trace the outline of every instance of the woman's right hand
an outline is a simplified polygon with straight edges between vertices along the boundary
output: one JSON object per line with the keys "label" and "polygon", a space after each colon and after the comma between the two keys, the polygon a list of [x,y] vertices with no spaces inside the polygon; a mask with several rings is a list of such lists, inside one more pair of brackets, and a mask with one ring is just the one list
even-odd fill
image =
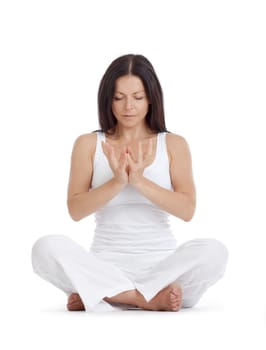
{"label": "woman's right hand", "polygon": [[114,147],[109,144],[110,143],[104,142],[102,140],[102,145],[103,151],[108,160],[110,168],[112,169],[114,176],[115,180],[120,184],[125,185],[128,183],[128,177],[129,179],[128,172],[128,168],[126,152],[126,148],[123,149],[120,155],[119,159],[117,159],[115,152]]}

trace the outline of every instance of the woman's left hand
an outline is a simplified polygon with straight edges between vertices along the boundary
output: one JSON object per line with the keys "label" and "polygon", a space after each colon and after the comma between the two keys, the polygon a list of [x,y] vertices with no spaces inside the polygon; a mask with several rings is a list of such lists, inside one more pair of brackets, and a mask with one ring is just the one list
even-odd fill
{"label": "woman's left hand", "polygon": [[133,153],[132,149],[129,145],[127,148],[127,152],[128,172],[128,182],[133,185],[137,184],[143,177],[143,173],[145,168],[149,166],[153,161],[153,140],[149,138],[148,145],[146,152],[144,154],[144,150],[143,143],[140,141],[138,144],[138,154],[137,158]]}

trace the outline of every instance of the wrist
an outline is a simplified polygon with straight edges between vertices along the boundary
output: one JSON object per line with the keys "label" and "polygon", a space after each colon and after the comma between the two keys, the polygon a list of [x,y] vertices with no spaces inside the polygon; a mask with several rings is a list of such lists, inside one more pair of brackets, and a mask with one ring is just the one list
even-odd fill
{"label": "wrist", "polygon": [[143,184],[145,180],[145,177],[142,175],[138,176],[139,177],[129,179],[129,183],[136,188],[140,188]]}
{"label": "wrist", "polygon": [[116,178],[117,177],[113,177],[111,180],[112,184],[119,189],[123,189],[127,184],[127,182]]}

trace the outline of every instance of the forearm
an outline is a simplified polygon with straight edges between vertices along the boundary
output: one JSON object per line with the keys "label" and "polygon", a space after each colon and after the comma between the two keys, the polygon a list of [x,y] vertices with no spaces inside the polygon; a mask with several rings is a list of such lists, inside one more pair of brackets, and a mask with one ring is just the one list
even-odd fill
{"label": "forearm", "polygon": [[103,206],[122,190],[125,185],[118,183],[113,177],[112,179],[100,186],[87,192],[80,193],[72,195],[67,201],[69,213],[73,220],[78,221],[88,216],[93,213],[98,209]]}
{"label": "forearm", "polygon": [[175,216],[185,221],[191,220],[194,214],[195,210],[195,199],[190,198],[187,194],[178,192],[174,192],[166,189],[160,186],[144,177],[143,176],[134,186],[138,191],[152,202],[158,206],[162,209]]}

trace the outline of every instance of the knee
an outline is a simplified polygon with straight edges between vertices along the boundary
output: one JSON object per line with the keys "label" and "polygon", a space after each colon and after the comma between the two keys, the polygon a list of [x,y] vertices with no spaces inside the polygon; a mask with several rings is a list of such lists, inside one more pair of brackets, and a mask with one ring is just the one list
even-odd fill
{"label": "knee", "polygon": [[54,251],[58,248],[56,247],[62,246],[63,240],[68,239],[68,238],[62,235],[48,235],[40,238],[35,242],[32,248],[31,256],[32,260],[32,264],[34,269],[42,262],[49,262],[49,261],[53,255]]}
{"label": "knee", "polygon": [[207,239],[205,243],[205,250],[204,248],[202,259],[203,259],[203,263],[207,265],[209,270],[214,272],[216,274],[223,274],[227,265],[228,259],[228,251],[225,245],[221,242],[215,239]]}
{"label": "knee", "polygon": [[49,251],[56,241],[60,240],[65,236],[57,235],[47,235],[40,238],[33,244],[32,251],[33,254],[37,254],[37,255],[48,252]]}
{"label": "knee", "polygon": [[217,240],[213,239],[209,240],[209,245],[208,249],[210,253],[211,257],[212,255],[213,257],[216,262],[217,263],[221,265],[226,265],[228,260],[228,251],[226,246],[221,242]]}

